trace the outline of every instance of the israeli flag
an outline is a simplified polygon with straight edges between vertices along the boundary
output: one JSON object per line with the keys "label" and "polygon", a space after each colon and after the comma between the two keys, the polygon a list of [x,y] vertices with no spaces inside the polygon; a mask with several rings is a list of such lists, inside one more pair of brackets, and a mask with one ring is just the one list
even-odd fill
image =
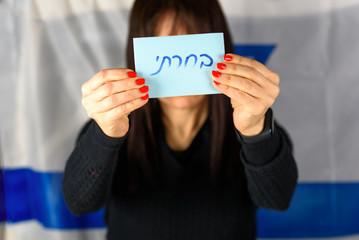
{"label": "israeli flag", "polygon": [[[88,118],[81,105],[81,85],[99,70],[106,68],[124,67],[126,39],[129,10],[133,1],[91,0],[27,0],[1,0],[0,5],[0,71],[1,75],[0,86],[0,149],[0,240],[44,239],[66,240],[73,239],[104,239],[106,231],[102,211],[77,218],[69,212],[64,202],[61,190],[62,175],[66,160],[74,146],[77,133]],[[358,62],[359,50],[359,0],[221,0],[233,36],[235,53],[261,61],[281,77],[281,92],[274,106],[275,116],[288,130],[294,143],[295,155],[299,169],[300,181],[289,210],[284,213],[259,209],[258,214],[258,239],[318,239],[359,240],[359,150],[357,139],[359,135],[359,115],[357,104],[359,100]]]}

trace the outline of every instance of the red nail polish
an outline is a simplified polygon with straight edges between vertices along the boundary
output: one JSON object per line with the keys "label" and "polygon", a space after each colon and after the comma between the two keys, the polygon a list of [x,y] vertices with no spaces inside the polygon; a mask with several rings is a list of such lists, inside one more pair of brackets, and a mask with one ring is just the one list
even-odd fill
{"label": "red nail polish", "polygon": [[147,100],[149,97],[148,93],[147,95],[146,95],[140,98],[143,100]]}
{"label": "red nail polish", "polygon": [[141,93],[143,93],[148,92],[149,88],[148,86],[144,86],[139,89]]}
{"label": "red nail polish", "polygon": [[127,72],[128,77],[132,78],[137,76],[137,73],[133,71],[131,72]]}
{"label": "red nail polish", "polygon": [[224,55],[224,60],[227,61],[231,61],[232,60],[232,56],[228,55]]}
{"label": "red nail polish", "polygon": [[144,78],[140,78],[136,80],[136,84],[138,85],[142,85],[145,84],[145,79]]}
{"label": "red nail polish", "polygon": [[221,84],[220,83],[216,81],[212,81],[217,85]]}
{"label": "red nail polish", "polygon": [[217,63],[217,68],[221,70],[224,70],[226,68],[226,64],[222,63]]}
{"label": "red nail polish", "polygon": [[217,71],[214,71],[213,69],[212,74],[214,77],[220,77],[221,75],[221,73]]}

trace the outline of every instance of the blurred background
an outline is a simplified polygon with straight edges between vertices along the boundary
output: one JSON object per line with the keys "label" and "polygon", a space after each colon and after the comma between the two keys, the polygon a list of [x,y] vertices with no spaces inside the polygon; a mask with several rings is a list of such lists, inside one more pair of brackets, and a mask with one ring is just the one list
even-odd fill
{"label": "blurred background", "polygon": [[[87,116],[81,105],[81,85],[97,72],[105,68],[125,67],[125,52],[129,11],[134,1],[128,0],[0,0],[0,193],[0,239],[8,240],[71,239],[105,239],[105,226],[103,220],[103,211],[76,218],[66,209],[61,190],[61,180],[65,163],[74,145],[77,135]],[[289,210],[285,212],[277,212],[260,209],[258,213],[258,238],[263,239],[321,239],[350,240],[359,239],[359,116],[359,0],[220,0],[232,32],[236,53],[259,60],[281,76],[281,93],[274,106],[276,119],[288,129],[294,143],[295,155],[299,168],[300,182]]]}

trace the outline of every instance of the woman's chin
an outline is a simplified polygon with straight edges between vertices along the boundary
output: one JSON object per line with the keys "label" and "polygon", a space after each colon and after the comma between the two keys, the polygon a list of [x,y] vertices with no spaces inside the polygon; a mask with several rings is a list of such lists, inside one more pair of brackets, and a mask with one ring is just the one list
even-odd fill
{"label": "woman's chin", "polygon": [[205,95],[193,95],[191,96],[184,96],[168,97],[158,98],[159,102],[167,107],[175,108],[179,109],[183,109],[192,108],[200,105],[204,103],[202,102],[209,97]]}

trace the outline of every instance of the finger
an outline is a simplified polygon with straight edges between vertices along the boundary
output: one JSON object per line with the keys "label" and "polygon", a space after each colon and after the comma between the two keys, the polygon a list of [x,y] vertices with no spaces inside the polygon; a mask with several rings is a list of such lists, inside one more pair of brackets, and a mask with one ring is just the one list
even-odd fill
{"label": "finger", "polygon": [[253,96],[259,98],[264,96],[264,89],[254,81],[250,79],[239,76],[223,73],[216,71],[212,71],[212,79],[218,83],[226,85],[240,90],[247,93],[248,94]]}
{"label": "finger", "polygon": [[217,68],[220,73],[224,73],[243,77],[249,79],[253,81],[260,86],[262,86],[266,85],[269,80],[260,72],[256,69],[251,67],[232,63],[222,62],[221,63],[217,63]]}
{"label": "finger", "polygon": [[260,98],[257,98],[242,91],[233,87],[222,84],[216,85],[218,84],[214,84],[214,86],[217,90],[221,92],[227,96],[232,100],[230,101],[235,101],[240,105],[245,108],[247,112],[249,112],[253,114],[260,114],[266,106],[261,100]]}
{"label": "finger", "polygon": [[122,92],[128,91],[129,90],[138,89],[144,86],[145,82],[145,78],[130,78],[128,79],[112,81],[109,81],[105,83],[95,90],[93,92],[91,95],[94,101],[101,101],[109,96]]}
{"label": "finger", "polygon": [[277,84],[279,84],[280,80],[279,75],[271,70],[261,63],[253,59],[248,58],[238,55],[229,53],[224,56],[225,63],[232,63],[256,69],[259,72],[270,80]]}
{"label": "finger", "polygon": [[108,111],[96,114],[97,115],[96,117],[101,119],[116,119],[125,116],[129,115],[130,113],[143,106],[148,102],[148,95],[145,95],[145,97],[139,98],[134,99],[121,105],[120,105],[108,110]]}
{"label": "finger", "polygon": [[264,99],[269,102],[273,102],[279,94],[280,90],[279,85],[276,84],[270,81],[265,81],[267,82],[261,83],[264,85],[258,85],[257,82],[253,81],[250,79],[245,78],[233,75],[223,73],[216,71],[212,71],[212,79],[218,83],[224,84],[232,87],[237,88],[255,97]]}
{"label": "finger", "polygon": [[88,95],[90,92],[96,89],[102,85],[106,82],[116,80],[120,80],[125,79],[136,76],[136,74],[133,70],[129,69],[123,69],[117,68],[119,69],[106,69],[102,70],[94,75],[93,77],[82,85],[82,92],[84,96]]}
{"label": "finger", "polygon": [[143,86],[142,88],[134,89],[114,94],[107,97],[101,101],[96,103],[96,105],[94,109],[94,111],[99,113],[101,112],[105,112],[113,108],[119,107],[119,106],[136,99],[139,98],[144,97],[147,95],[148,91],[148,86]]}

